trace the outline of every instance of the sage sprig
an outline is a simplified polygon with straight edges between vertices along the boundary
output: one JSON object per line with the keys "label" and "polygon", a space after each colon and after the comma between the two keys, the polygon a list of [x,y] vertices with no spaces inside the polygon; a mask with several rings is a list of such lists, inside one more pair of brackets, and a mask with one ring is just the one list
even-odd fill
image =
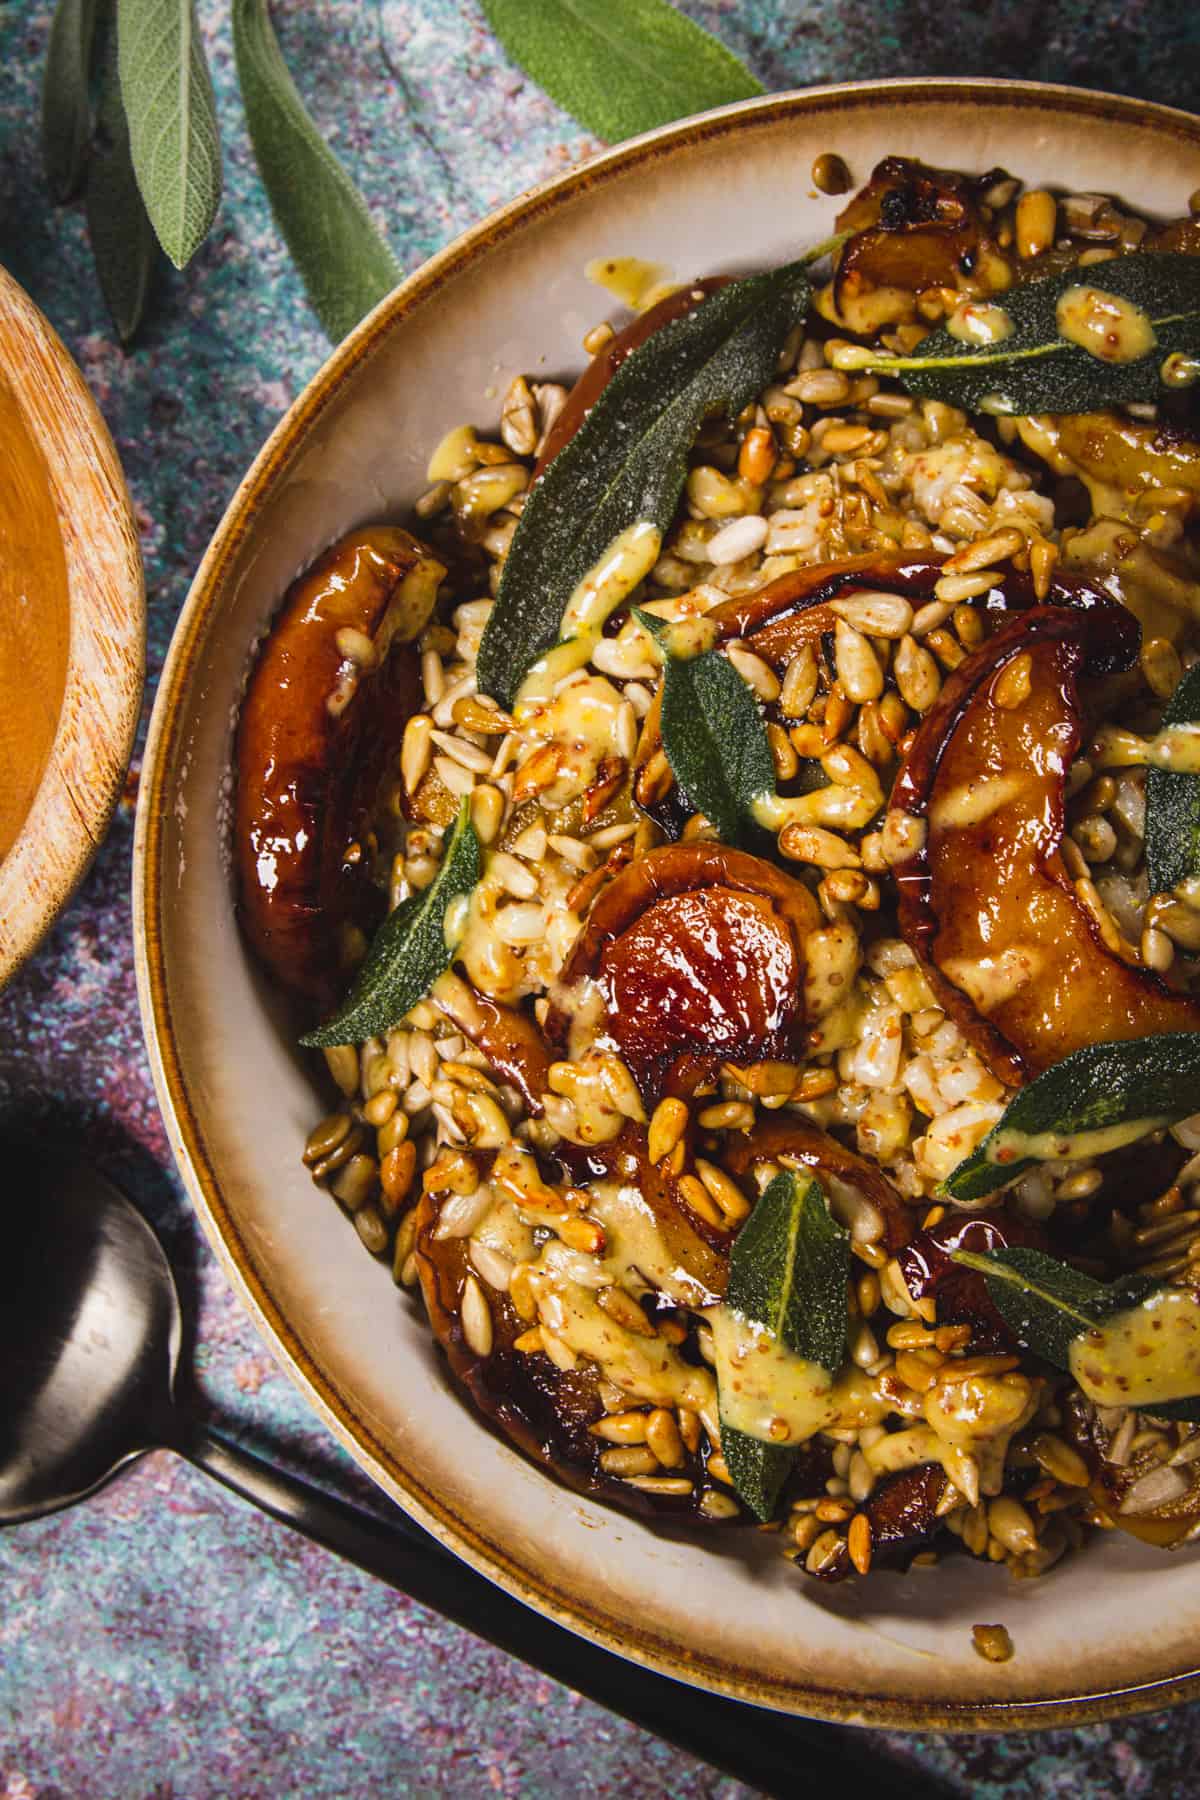
{"label": "sage sprig", "polygon": [[959,1201],[979,1201],[1040,1161],[1075,1158],[1108,1152],[1200,1110],[1200,1032],[1162,1034],[1084,1047],[1048,1069],[1020,1092],[982,1142],[941,1184],[941,1191]]}
{"label": "sage sprig", "polygon": [[[220,200],[223,169],[212,83],[190,0],[56,0],[43,87],[42,157],[54,198],[64,200],[83,187],[97,272],[118,332],[127,341],[142,314],[153,258],[146,241],[147,224],[177,267],[184,267],[205,239]],[[254,151],[273,211],[319,318],[332,339],[339,339],[397,283],[401,270],[347,173],[317,132],[288,73],[270,22],[267,0],[233,0],[235,56]],[[119,73],[97,85],[94,70],[105,65],[105,41],[116,34]]]}
{"label": "sage sprig", "polygon": [[723,842],[750,850],[762,848],[768,836],[757,823],[752,810],[755,800],[775,792],[774,764],[760,707],[746,682],[723,654],[711,646],[693,654],[678,654],[677,627],[637,607],[633,615],[657,642],[664,661],[660,724],[662,745],[676,780],[693,808],[711,822]]}
{"label": "sage sprig", "polygon": [[273,29],[266,0],[232,0],[236,66],[252,145],[273,213],[300,272],[313,308],[331,341],[341,340],[401,279],[400,265],[372,222],[361,195],[315,127],[288,72]]}
{"label": "sage sprig", "polygon": [[470,818],[469,799],[464,798],[438,873],[428,888],[398,905],[379,928],[346,1001],[330,1019],[300,1040],[306,1047],[324,1047],[361,1042],[365,1037],[390,1030],[420,1001],[451,964],[454,946],[447,938],[447,914],[455,900],[469,897],[481,875],[481,844]]}
{"label": "sage sprig", "polygon": [[[996,295],[991,303],[1005,314],[1012,331],[997,343],[969,345],[943,327],[923,340],[913,355],[904,356],[848,345],[835,355],[839,366],[894,377],[906,390],[963,408],[999,414],[1079,413],[1119,404],[1160,401],[1171,388],[1163,369],[1171,355],[1200,356],[1200,258],[1163,253],[1133,253],[1084,269],[1075,269]],[[1085,288],[1116,297],[1149,323],[1153,331],[1151,348],[1127,361],[1107,360],[1062,335],[1058,310],[1060,300],[1074,288]]]}
{"label": "sage sprig", "polygon": [[806,260],[728,284],[658,330],[622,362],[572,439],[559,452],[528,496],[503,567],[497,597],[479,647],[477,667],[479,690],[511,706],[523,676],[536,659],[556,644],[568,600],[621,533],[642,522],[665,533],[672,522],[686,476],[688,455],[702,423],[718,414],[732,419],[769,380],[788,332],[804,317],[810,294]]}
{"label": "sage sprig", "polygon": [[[823,1188],[811,1175],[784,1170],[767,1185],[732,1247],[725,1305],[769,1333],[790,1353],[822,1368],[832,1379],[844,1360],[848,1324],[849,1234],[832,1216]],[[729,1424],[722,1406],[721,1447],[737,1493],[760,1519],[770,1519],[799,1449],[762,1440]],[[721,1402],[721,1367],[718,1359],[718,1398]]]}
{"label": "sage sprig", "polygon": [[[1145,851],[1150,893],[1168,892],[1183,881],[1200,874],[1200,774],[1172,772],[1152,765],[1147,771],[1145,801]],[[1200,723],[1200,663],[1182,678],[1163,713],[1163,727]]]}
{"label": "sage sprig", "polygon": [[689,115],[763,93],[762,85],[729,50],[665,0],[483,0],[484,11],[498,38],[515,61],[565,110],[599,137],[615,142]]}
{"label": "sage sprig", "polygon": [[177,268],[186,266],[207,234],[219,202],[222,181],[221,156],[213,87],[190,0],[117,0],[117,28],[121,93],[129,128],[131,156],[142,198],[161,245]]}

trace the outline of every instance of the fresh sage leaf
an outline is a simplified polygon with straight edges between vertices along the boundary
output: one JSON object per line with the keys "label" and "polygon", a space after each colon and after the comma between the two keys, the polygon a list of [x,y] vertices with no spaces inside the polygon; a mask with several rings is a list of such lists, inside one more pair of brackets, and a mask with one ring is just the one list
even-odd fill
{"label": "fresh sage leaf", "polygon": [[128,129],[120,91],[115,40],[108,44],[98,112],[97,126],[86,170],[84,197],[89,240],[102,293],[121,342],[130,342],[140,324],[159,247],[139,190],[131,158]]}
{"label": "fresh sage leaf", "polygon": [[[848,1324],[849,1234],[833,1217],[821,1185],[809,1175],[784,1170],[768,1184],[735,1241],[730,1256],[728,1285],[724,1304],[773,1335],[785,1349],[835,1376],[844,1360]],[[721,1445],[735,1488],[746,1505],[762,1520],[770,1519],[799,1449],[764,1441],[727,1423],[722,1410]],[[720,1402],[720,1367],[718,1363],[718,1397]]]}
{"label": "fresh sage leaf", "polygon": [[1086,1046],[1045,1071],[1018,1094],[986,1138],[942,1183],[939,1191],[960,1201],[975,1201],[1006,1185],[1037,1161],[1086,1157],[1111,1151],[1200,1110],[1200,1032],[1162,1034]]}
{"label": "fresh sage leaf", "polygon": [[43,163],[53,198],[60,203],[72,198],[80,186],[91,130],[91,64],[97,12],[97,0],[58,0],[51,24],[43,76],[41,100],[41,128]]}
{"label": "fresh sage leaf", "polygon": [[694,810],[703,814],[716,828],[722,842],[751,850],[761,848],[767,835],[753,818],[753,801],[775,791],[774,764],[760,708],[749,687],[726,657],[711,647],[689,656],[672,653],[672,626],[637,607],[633,616],[656,640],[664,658],[660,727],[663,748],[675,778]]}
{"label": "fresh sage leaf", "polygon": [[428,889],[413,896],[392,911],[377,932],[348,997],[332,1018],[300,1040],[307,1047],[324,1047],[361,1042],[364,1038],[391,1029],[427,994],[435,981],[448,969],[454,956],[446,934],[447,911],[455,900],[470,895],[481,875],[481,844],[470,818],[469,798],[464,798],[438,873]]}
{"label": "fresh sage leaf", "polygon": [[190,0],[117,0],[117,24],[121,91],[129,127],[131,154],[140,192],[160,243],[176,267],[184,268],[206,236],[221,194],[221,158],[214,93]]}
{"label": "fresh sage leaf", "polygon": [[[856,349],[846,352],[840,364],[894,377],[909,391],[963,408],[999,414],[1083,413],[1118,404],[1159,401],[1170,390],[1161,373],[1170,354],[1200,354],[1200,259],[1185,254],[1132,253],[1083,269],[1078,268],[1007,291],[991,300],[1011,321],[1011,334],[994,344],[970,346],[943,328],[925,338],[910,357]],[[1129,361],[1107,361],[1060,335],[1058,304],[1064,294],[1078,286],[1113,295],[1144,316],[1153,327],[1154,345]]]}
{"label": "fresh sage leaf", "polygon": [[[952,1261],[983,1275],[991,1301],[1023,1347],[1065,1372],[1072,1373],[1071,1347],[1082,1334],[1102,1327],[1115,1315],[1137,1306],[1163,1287],[1157,1280],[1134,1273],[1105,1284],[1041,1251],[1021,1246],[982,1252],[951,1250]],[[1143,1404],[1141,1409],[1159,1417],[1188,1420],[1200,1419],[1199,1397]],[[1169,1346],[1164,1341],[1163,1352],[1169,1357]]]}
{"label": "fresh sage leaf", "polygon": [[[575,435],[554,458],[528,496],[503,567],[498,594],[480,644],[476,671],[480,690],[510,706],[529,665],[558,642],[564,610],[572,594],[622,532],[643,521],[666,533],[673,519],[687,471],[687,457],[702,422],[718,413],[732,419],[772,376],[783,340],[805,314],[811,292],[804,261],[729,284],[664,326],[622,362]],[[807,259],[814,260],[829,248],[824,245]]]}
{"label": "fresh sage leaf", "polygon": [[267,0],[233,0],[233,30],[237,72],[254,153],[276,221],[300,273],[313,308],[331,341],[340,341],[402,278],[399,264],[372,221],[361,194],[312,121],[286,67],[270,18]]}
{"label": "fresh sage leaf", "polygon": [[[1152,765],[1147,771],[1145,801],[1145,850],[1150,893],[1167,892],[1188,878],[1200,874],[1200,774],[1173,772]],[[1195,665],[1180,681],[1163,714],[1163,727],[1200,722],[1200,664]]]}
{"label": "fresh sage leaf", "polygon": [[664,0],[483,0],[484,15],[507,52],[562,108],[599,137],[612,143],[696,113],[763,93],[762,86],[726,47]]}

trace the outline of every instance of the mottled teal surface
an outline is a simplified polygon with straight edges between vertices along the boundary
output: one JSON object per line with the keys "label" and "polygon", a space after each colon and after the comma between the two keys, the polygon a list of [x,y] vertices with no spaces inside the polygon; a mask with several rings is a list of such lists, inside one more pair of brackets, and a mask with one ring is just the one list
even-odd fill
{"label": "mottled teal surface", "polygon": [[[743,1797],[750,1791],[677,1754],[289,1536],[183,1466],[157,1456],[131,1471],[83,1509],[0,1535],[0,1795],[5,1800],[256,1800],[436,1796]],[[49,17],[46,5],[0,0],[0,257],[45,309],[78,358],[115,435],[137,503],[150,593],[150,673],[158,669],[190,576],[243,468],[327,349],[277,239],[246,154],[224,4],[201,4],[226,138],[227,194],[212,237],[187,275],[163,279],[152,324],[132,354],[117,348],[93,285],[79,215],[49,212],[36,154],[36,87]],[[265,1353],[199,1237],[172,1171],[140,1041],[133,982],[128,894],[132,813],[126,805],[82,892],[37,959],[0,1000],[0,1127],[50,1128],[114,1170],[163,1229],[199,1318],[198,1380],[204,1403],[247,1438],[361,1496],[364,1484]],[[408,269],[497,202],[587,154],[594,144],[504,61],[471,0],[281,0],[275,8],[284,49],[319,120],[355,174]],[[1191,106],[1200,63],[1200,12],[1190,6],[1019,0],[935,11],[912,0],[710,0],[687,9],[721,34],[769,86],[893,74],[1023,75],[1110,87]],[[881,1738],[881,1750],[967,1796],[1182,1796],[1195,1793],[1200,1707],[1130,1723],[1008,1739]],[[5,1196],[10,1231],[21,1196]]]}

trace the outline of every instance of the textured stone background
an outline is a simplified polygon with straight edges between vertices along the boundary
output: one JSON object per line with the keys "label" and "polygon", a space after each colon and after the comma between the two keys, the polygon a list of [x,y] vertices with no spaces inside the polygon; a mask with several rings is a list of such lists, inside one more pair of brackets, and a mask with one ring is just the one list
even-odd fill
{"label": "textured stone background", "polygon": [[[471,1796],[742,1797],[751,1791],[658,1743],[276,1528],[184,1465],[151,1457],[83,1508],[0,1536],[0,1788],[6,1800],[273,1800],[279,1796]],[[152,321],[132,354],[116,346],[90,273],[81,217],[49,209],[36,153],[36,94],[50,11],[42,0],[0,0],[0,257],[43,307],[77,356],[117,440],[138,508],[149,589],[151,684],[194,567],[238,478],[269,429],[327,350],[277,238],[250,164],[233,80],[226,4],[201,0],[226,142],[226,196],[213,234],[187,275],[163,278]],[[199,1238],[171,1169],[140,1040],[132,968],[128,890],[132,815],[126,803],[83,890],[40,954],[0,1000],[0,1130],[55,1130],[116,1173],[161,1228],[198,1313],[201,1403],[245,1437],[361,1495],[361,1479],[264,1352]],[[354,172],[407,269],[510,194],[588,154],[594,144],[504,60],[472,0],[276,0],[282,46],[321,125]],[[688,10],[719,33],[774,88],[848,77],[933,73],[1029,76],[1113,88],[1184,106],[1194,105],[1200,12],[1136,0],[1005,0],[937,11],[913,0],[688,0]],[[1200,1706],[1130,1723],[1006,1739],[880,1738],[881,1751],[961,1795],[1194,1794]]]}

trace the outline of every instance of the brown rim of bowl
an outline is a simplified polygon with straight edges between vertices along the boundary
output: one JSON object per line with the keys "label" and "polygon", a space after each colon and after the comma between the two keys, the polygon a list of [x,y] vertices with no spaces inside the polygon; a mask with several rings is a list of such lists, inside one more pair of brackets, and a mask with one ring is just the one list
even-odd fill
{"label": "brown rim of bowl", "polygon": [[0,988],[36,949],[73,894],[104,837],[121,792],[140,714],[145,662],[145,598],[138,535],[122,469],[104,420],[75,362],[44,316],[10,275],[0,267],[0,336],[19,332],[21,355],[5,362],[4,376],[44,461],[60,527],[68,582],[68,649],[63,696],[46,767],[20,830],[0,865]]}
{"label": "brown rim of bowl", "polygon": [[193,1202],[228,1277],[277,1356],[324,1422],[386,1492],[452,1551],[524,1602],[610,1651],[680,1680],[762,1706],[833,1721],[911,1730],[971,1731],[1063,1726],[1150,1710],[1200,1696],[1200,1666],[1151,1683],[1042,1701],[927,1704],[864,1692],[831,1693],[766,1678],[760,1672],[687,1652],[645,1626],[575,1601],[540,1571],[534,1576],[467,1520],[459,1517],[380,1441],[346,1395],[312,1361],[258,1274],[220,1192],[203,1131],[183,1082],[169,1006],[160,921],[162,836],[179,744],[174,727],[177,701],[192,672],[204,629],[228,571],[265,495],[286,469],[308,431],[392,327],[479,255],[588,188],[697,144],[726,137],[745,126],[811,113],[845,114],[900,98],[910,105],[1000,99],[1016,109],[1047,107],[1087,119],[1149,125],[1159,133],[1200,146],[1200,118],[1150,103],[1052,84],[940,78],[836,84],[745,102],[642,136],[519,196],[469,229],[410,276],[342,342],[277,425],[235,494],[199,568],[170,646],[150,724],[138,809],[134,856],[135,946],[139,995],[154,1078],[170,1141]]}

